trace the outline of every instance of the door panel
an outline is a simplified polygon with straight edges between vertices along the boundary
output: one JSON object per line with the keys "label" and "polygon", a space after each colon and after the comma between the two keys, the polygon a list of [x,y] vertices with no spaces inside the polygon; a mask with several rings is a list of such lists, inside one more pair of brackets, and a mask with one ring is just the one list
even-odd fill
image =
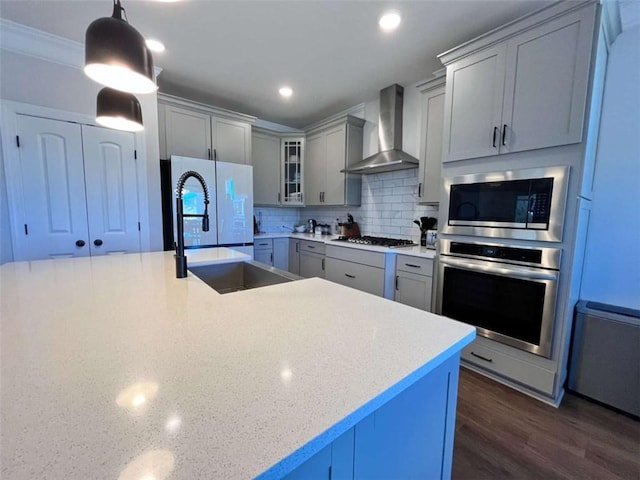
{"label": "door panel", "polygon": [[426,311],[431,311],[432,277],[414,274],[406,272],[397,271],[397,288],[395,294],[395,301]]}
{"label": "door panel", "polygon": [[134,155],[134,134],[105,128],[82,125],[85,179],[87,190],[87,205],[91,255],[140,252],[139,216],[136,165]]}
{"label": "door panel", "polygon": [[499,137],[494,145],[494,129],[501,125],[506,45],[502,44],[463,59],[447,67],[446,98],[443,155],[443,162],[498,154]]}
{"label": "door panel", "polygon": [[[16,251],[16,260],[32,260],[59,257],[87,256],[90,254],[83,170],[83,157],[80,125],[72,123],[21,115],[17,115],[17,129],[20,139],[20,164],[23,195],[24,218],[26,223],[24,241]],[[76,246],[77,240],[85,243],[83,247]]]}
{"label": "door panel", "polygon": [[170,106],[165,106],[166,138],[166,148],[168,156],[175,155],[193,157],[203,159],[208,159],[211,153],[211,117],[207,114],[188,110]]}
{"label": "door panel", "polygon": [[226,162],[241,164],[251,164],[251,128],[249,124],[241,122],[230,120],[212,117],[212,126],[213,146],[216,151],[216,160]]}
{"label": "door panel", "polygon": [[[216,196],[216,181],[215,162],[211,160],[177,156],[171,156],[171,185],[175,188],[181,175],[187,171],[195,171],[203,177],[208,188],[210,202],[208,212],[210,220],[209,232],[202,231],[202,219],[197,217],[184,219],[184,246],[212,246],[218,244],[218,234],[216,218],[217,201]],[[183,210],[185,214],[204,214],[204,192],[199,182],[194,178],[188,178],[185,184],[183,192]],[[172,199],[174,215],[177,211],[175,193]],[[174,216],[174,241],[178,240],[175,217]]]}
{"label": "door panel", "polygon": [[326,133],[326,183],[324,189],[323,203],[330,205],[344,205],[345,201],[345,173],[341,173],[340,170],[345,168],[346,164],[345,158],[346,146],[346,124],[339,127]]}
{"label": "door panel", "polygon": [[[216,198],[216,208],[210,212],[213,216],[217,210],[217,218],[218,244],[224,245],[253,242],[253,174],[251,165],[241,165],[223,162],[216,162],[216,181],[215,192],[211,192]],[[214,216],[211,223],[216,223],[216,217]]]}
{"label": "door panel", "polygon": [[304,203],[308,206],[321,204],[320,195],[326,184],[326,153],[325,136],[321,134],[307,139],[304,179],[305,185],[305,194]]}
{"label": "door panel", "polygon": [[279,205],[280,200],[279,196],[280,188],[280,139],[277,137],[255,133],[252,135],[252,155],[254,186],[254,203],[257,205]]}
{"label": "door panel", "polygon": [[584,18],[585,13],[581,11],[559,20],[547,23],[514,38],[509,42],[503,116],[503,125],[507,125],[506,130],[505,145],[501,145],[501,152],[513,152],[580,142],[582,138],[582,131],[589,70],[589,51],[593,29],[592,22]]}

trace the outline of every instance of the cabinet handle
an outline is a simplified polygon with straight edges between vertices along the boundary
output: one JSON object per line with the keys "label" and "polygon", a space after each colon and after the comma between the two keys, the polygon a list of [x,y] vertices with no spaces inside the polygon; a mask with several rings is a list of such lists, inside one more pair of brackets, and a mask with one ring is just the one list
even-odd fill
{"label": "cabinet handle", "polygon": [[77,240],[75,243],[76,246],[79,247],[83,247],[85,245],[85,241],[83,240]]}
{"label": "cabinet handle", "polygon": [[501,142],[503,146],[506,146],[506,135],[507,125],[505,124],[503,125],[502,136],[502,142]]}
{"label": "cabinet handle", "polygon": [[217,149],[214,148],[214,160],[218,161],[217,160]]}
{"label": "cabinet handle", "polygon": [[472,356],[476,357],[484,361],[491,363],[493,362],[493,360],[489,358],[483,356],[475,353],[476,352],[472,352],[474,351],[470,352]]}
{"label": "cabinet handle", "polygon": [[270,256],[270,261],[272,265],[273,263],[273,253],[271,253]]}
{"label": "cabinet handle", "polygon": [[278,192],[278,203],[282,202],[281,201],[281,194],[282,193]]}
{"label": "cabinet handle", "polygon": [[211,152],[211,148],[208,148],[208,159],[210,160],[212,159]]}
{"label": "cabinet handle", "polygon": [[311,245],[307,245],[308,248],[311,249],[315,249],[316,247]]}
{"label": "cabinet handle", "polygon": [[322,200],[322,192],[319,192],[319,201],[321,204]]}
{"label": "cabinet handle", "polygon": [[422,267],[418,265],[405,263],[406,266],[409,267],[414,268],[418,268],[418,269]]}
{"label": "cabinet handle", "polygon": [[99,247],[99,246],[103,245],[103,241],[100,239],[95,239],[97,240],[93,240],[95,241],[93,242],[95,246]]}
{"label": "cabinet handle", "polygon": [[422,182],[420,182],[418,186],[418,197],[422,197]]}
{"label": "cabinet handle", "polygon": [[325,271],[325,260],[323,257],[322,262],[322,270]]}
{"label": "cabinet handle", "polygon": [[295,244],[296,248],[296,253],[299,253],[299,243],[297,243]]}
{"label": "cabinet handle", "polygon": [[399,276],[396,276],[395,281],[395,290],[398,291],[399,289]]}
{"label": "cabinet handle", "polygon": [[266,243],[261,243],[257,245],[261,246],[267,246],[270,244]]}
{"label": "cabinet handle", "polygon": [[345,273],[345,277],[346,276],[349,278],[355,279],[356,278],[355,275],[350,275],[352,274]]}
{"label": "cabinet handle", "polygon": [[492,145],[495,149],[497,147],[496,142],[496,136],[499,131],[498,127],[494,127],[493,132],[493,136]]}

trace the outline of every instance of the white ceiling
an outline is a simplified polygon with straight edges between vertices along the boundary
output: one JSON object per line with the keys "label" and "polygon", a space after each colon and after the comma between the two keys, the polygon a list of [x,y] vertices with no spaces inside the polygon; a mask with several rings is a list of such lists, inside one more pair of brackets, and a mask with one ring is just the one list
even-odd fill
{"label": "white ceiling", "polygon": [[[394,83],[406,86],[431,77],[432,72],[442,67],[436,55],[489,30],[553,2],[542,0],[354,1],[329,0],[319,1],[223,1],[185,0],[174,3],[122,0],[131,24],[145,36],[157,38],[166,43],[167,51],[155,55],[156,64],[164,68],[159,81],[161,91],[254,115],[266,120],[300,128],[359,103],[376,99],[381,88]],[[61,1],[1,0],[0,8],[1,17],[83,43],[86,26],[96,18],[111,15],[112,2],[107,0]],[[400,11],[403,19],[400,29],[390,34],[381,32],[376,24],[380,14],[390,8]],[[294,97],[284,101],[276,91],[285,83],[294,89]]]}

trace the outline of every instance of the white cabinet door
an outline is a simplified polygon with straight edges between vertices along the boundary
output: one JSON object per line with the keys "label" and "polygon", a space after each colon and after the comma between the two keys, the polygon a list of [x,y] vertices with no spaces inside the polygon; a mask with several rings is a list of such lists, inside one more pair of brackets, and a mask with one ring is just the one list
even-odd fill
{"label": "white cabinet door", "polygon": [[544,24],[515,37],[508,42],[507,64],[501,131],[501,153],[527,150],[581,142],[589,75],[590,55],[594,24],[591,9],[582,9],[577,12]]}
{"label": "white cabinet door", "polygon": [[86,187],[86,201],[87,205],[91,255],[140,252],[140,242],[138,199],[134,134],[105,128],[82,125],[82,141],[84,152],[84,167]]}
{"label": "white cabinet door", "polygon": [[273,241],[273,266],[279,269],[288,270],[289,264],[289,238],[274,238]]}
{"label": "white cabinet door", "polygon": [[423,107],[422,144],[419,171],[419,186],[418,190],[420,202],[432,204],[439,203],[441,190],[443,183],[441,176],[443,128],[444,122],[445,89],[444,85],[428,91],[423,94]]}
{"label": "white cabinet door", "polygon": [[418,275],[401,271],[397,271],[396,284],[395,301],[420,309],[427,311],[431,311],[432,284],[432,277],[422,275]]}
{"label": "white cabinet door", "polygon": [[305,197],[304,202],[306,206],[321,205],[321,193],[324,189],[326,184],[326,146],[324,134],[319,134],[308,138],[306,142],[305,171],[304,175],[305,189]]}
{"label": "white cabinet door", "polygon": [[315,277],[324,278],[325,276],[325,255],[304,251],[304,250],[300,252],[300,276],[307,278]]}
{"label": "white cabinet door", "polygon": [[499,127],[501,122],[506,50],[506,44],[499,44],[453,63],[447,67],[445,118],[443,150],[443,162],[451,161],[499,154]]}
{"label": "white cabinet door", "polygon": [[212,143],[215,153],[214,157],[218,161],[241,164],[251,164],[251,126],[247,123],[223,118],[211,117]]}
{"label": "white cabinet door", "polygon": [[24,210],[24,237],[15,247],[15,261],[90,255],[81,132],[81,128],[79,124],[21,115],[17,115],[17,129],[20,140],[19,152],[22,187],[22,203]]}
{"label": "white cabinet door", "polygon": [[164,112],[166,136],[166,153],[168,156],[175,155],[204,159],[208,159],[212,158],[211,142],[211,118],[209,114],[194,111],[173,106],[165,105]]}
{"label": "white cabinet door", "polygon": [[254,204],[259,205],[272,205],[277,206],[280,202],[280,137],[254,132],[252,135],[252,152],[254,196]]}

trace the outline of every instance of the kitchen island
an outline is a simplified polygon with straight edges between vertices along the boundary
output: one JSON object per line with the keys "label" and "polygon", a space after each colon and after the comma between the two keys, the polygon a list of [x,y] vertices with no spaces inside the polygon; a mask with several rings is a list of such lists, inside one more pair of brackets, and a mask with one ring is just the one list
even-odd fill
{"label": "kitchen island", "polygon": [[[0,266],[1,304],[1,348],[2,478],[128,479],[261,478],[347,478],[367,476],[370,467],[383,476],[394,454],[412,454],[445,479],[450,473],[459,353],[475,336],[473,327],[315,278],[220,295],[192,274],[177,280],[171,251],[113,256],[11,263]],[[188,251],[189,266],[244,260],[246,256],[224,249]],[[422,424],[419,437],[410,428]]]}

